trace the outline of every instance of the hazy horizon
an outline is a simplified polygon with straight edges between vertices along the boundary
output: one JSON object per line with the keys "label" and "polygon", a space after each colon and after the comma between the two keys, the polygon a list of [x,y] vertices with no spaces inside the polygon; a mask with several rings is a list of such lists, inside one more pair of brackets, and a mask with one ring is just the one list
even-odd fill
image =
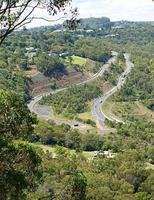
{"label": "hazy horizon", "polygon": [[[154,2],[151,0],[94,0],[96,1],[90,0],[73,0],[72,3],[73,7],[77,7],[79,10],[79,18],[100,17],[108,17],[113,21],[119,21],[123,20],[130,21],[154,21]],[[47,22],[43,20],[37,20],[32,20],[31,24],[28,24],[27,27],[36,27],[40,26],[53,25],[59,23],[60,23],[64,20],[57,21],[52,23]],[[39,9],[36,9],[33,15],[36,17],[41,17],[49,19],[56,19],[62,16],[63,15],[59,15],[55,17],[49,16],[48,13]]]}

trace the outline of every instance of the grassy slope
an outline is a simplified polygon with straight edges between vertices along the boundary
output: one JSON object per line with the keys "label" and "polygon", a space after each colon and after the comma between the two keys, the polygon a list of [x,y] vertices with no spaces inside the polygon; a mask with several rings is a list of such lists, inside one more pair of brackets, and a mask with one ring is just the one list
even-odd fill
{"label": "grassy slope", "polygon": [[[70,67],[73,67],[73,65],[78,65],[83,72],[87,72],[90,73],[88,72],[92,73],[90,72],[94,73],[94,70],[98,71],[98,69],[96,67],[96,62],[91,60],[92,59],[85,58],[78,56],[73,55],[71,56],[72,60],[72,66]],[[70,64],[70,63],[68,56],[67,59],[66,57],[64,61],[66,64]]]}
{"label": "grassy slope", "polygon": [[[28,144],[32,146],[40,149],[41,151],[42,149],[44,153],[56,153],[56,147],[59,147],[57,146],[53,146],[45,145],[37,143],[32,143],[19,140],[15,140],[14,143],[17,144],[21,143],[24,144]],[[82,154],[84,157],[88,159],[88,158],[92,158],[95,154],[95,152],[93,151],[89,152],[91,151],[83,151]],[[61,147],[67,151],[71,151],[72,153],[76,151],[75,150],[71,150],[65,147]]]}
{"label": "grassy slope", "polygon": [[106,115],[118,118],[119,119],[126,119],[126,116],[130,115],[137,116],[139,117],[148,119],[150,121],[154,121],[154,112],[151,111],[147,108],[140,102],[121,102],[113,102],[111,98],[110,97],[109,101],[104,104],[102,108],[103,111]]}
{"label": "grassy slope", "polygon": [[87,60],[88,59],[77,56],[73,55],[72,57],[73,61],[73,64],[77,64],[81,66],[85,65]]}
{"label": "grassy slope", "polygon": [[[44,152],[45,153],[49,152],[50,153],[55,153],[56,151],[56,147],[54,146],[55,147],[51,146],[39,144],[35,144],[33,143],[30,145],[34,145],[33,146],[41,148]],[[88,158],[92,158],[94,156],[95,152],[91,151],[93,152],[85,151],[83,151],[82,153],[84,157]],[[68,149],[64,147],[63,147],[67,152]],[[71,152],[75,152],[75,150],[70,150]]]}

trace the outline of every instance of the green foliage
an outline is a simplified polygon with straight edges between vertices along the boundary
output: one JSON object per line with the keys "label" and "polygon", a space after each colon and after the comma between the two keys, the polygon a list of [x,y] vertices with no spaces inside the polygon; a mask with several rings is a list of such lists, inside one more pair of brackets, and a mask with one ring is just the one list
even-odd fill
{"label": "green foliage", "polygon": [[1,167],[0,176],[1,176],[0,181],[0,195],[2,200],[10,199],[14,200],[19,199],[25,199],[26,197],[26,193],[36,189],[38,184],[41,177],[41,171],[40,169],[41,159],[36,149],[28,144],[24,144],[20,143],[14,144],[11,140],[5,139],[5,143],[2,144],[2,141],[4,138],[1,137],[0,152],[0,163]]}
{"label": "green foliage", "polygon": [[86,178],[82,172],[76,172],[71,178],[69,181],[69,185],[68,188],[70,185],[69,191],[68,189],[69,195],[70,196],[72,197],[72,200],[85,200],[86,198],[86,190],[87,182]]}
{"label": "green foliage", "polygon": [[4,69],[0,69],[0,88],[5,90],[8,89],[13,90],[21,94],[26,101],[29,97],[28,85],[27,84],[25,78],[22,74],[23,73],[13,72],[9,71],[11,70]]}
{"label": "green foliage", "polygon": [[66,116],[72,116],[77,113],[82,113],[86,111],[87,109],[87,102],[97,97],[101,94],[101,92],[100,88],[94,85],[84,85],[82,86],[75,86],[68,89],[64,91],[57,94],[53,94],[47,97],[44,97],[40,104],[42,104],[46,103],[53,106],[54,111],[58,114],[62,114]]}
{"label": "green foliage", "polygon": [[111,55],[111,51],[110,48],[107,43],[99,39],[87,38],[83,38],[85,39],[80,39],[75,42],[74,49],[75,54],[80,56],[83,57],[91,59],[95,61],[103,62],[104,63],[108,60]]}
{"label": "green foliage", "polygon": [[[121,34],[119,40],[122,43],[126,42],[125,43],[123,47],[125,47],[122,49],[127,49],[127,52],[130,52],[131,57],[130,58],[134,65],[135,66],[123,87],[116,96],[115,99],[118,101],[125,101],[146,100],[150,99],[149,100],[154,98],[154,82],[152,66],[152,61],[154,53],[153,48],[153,42],[152,35],[153,27],[149,25],[144,25],[140,27],[139,26],[131,29],[129,28],[125,30],[121,31]],[[129,34],[129,31],[131,31],[131,34]],[[135,36],[138,35],[138,37]]]}
{"label": "green foliage", "polygon": [[61,62],[59,58],[60,57],[52,56],[53,57],[46,55],[41,55],[36,58],[36,63],[38,67],[39,71],[40,71],[45,74],[44,75],[52,77],[52,76],[54,77],[59,76],[59,75],[64,73],[65,69],[64,65]]}
{"label": "green foliage", "polygon": [[121,75],[124,70],[123,67],[124,69],[123,65],[125,64],[118,62],[115,64],[111,64],[111,67],[107,70],[109,71],[105,71],[103,75],[102,79],[109,82],[110,84],[115,86],[116,85],[117,85],[118,80],[120,75]]}
{"label": "green foliage", "polygon": [[[59,14],[57,13],[66,11],[66,9],[68,5],[70,5],[71,0],[62,0],[53,2],[49,1],[40,0],[36,0],[32,6],[31,3],[33,3],[33,0],[26,0],[24,3],[22,0],[14,1],[10,1],[8,2],[5,0],[1,2],[0,3],[0,14],[1,12],[0,21],[0,25],[2,30],[0,36],[0,44],[4,43],[3,42],[9,34],[23,26],[23,30],[25,31],[27,30],[24,25],[28,23],[32,20],[31,14],[33,14],[33,13],[36,8],[40,7],[44,9],[49,12],[49,14],[53,16]],[[72,15],[71,19],[67,21],[68,27],[71,29],[75,28],[78,20],[76,20],[76,15],[78,14],[78,10],[76,9],[71,9],[70,12]]]}
{"label": "green foliage", "polygon": [[[153,122],[147,122],[146,117],[143,118],[134,116],[129,116],[128,124],[116,124],[112,122],[107,123],[117,130],[109,135],[103,135],[88,133],[82,134],[78,131],[65,124],[57,125],[51,121],[44,121],[35,126],[35,132],[33,132],[33,125],[36,121],[35,117],[28,111],[23,99],[27,93],[26,79],[22,74],[26,70],[26,66],[32,65],[37,63],[39,69],[45,74],[52,77],[62,75],[64,68],[61,60],[55,55],[67,51],[72,55],[76,55],[104,63],[110,56],[113,49],[119,51],[118,62],[107,71],[103,79],[115,85],[118,77],[122,72],[123,52],[129,52],[133,61],[135,66],[121,91],[114,98],[118,101],[125,101],[144,100],[143,102],[149,109],[153,110],[153,85],[153,26],[149,23],[143,23],[115,22],[115,26],[121,24],[123,28],[119,29],[110,29],[103,27],[103,30],[98,30],[88,33],[85,31],[72,33],[68,32],[58,33],[52,33],[52,31],[60,27],[49,27],[24,31],[13,33],[0,50],[0,87],[5,90],[9,88],[16,91],[22,95],[13,94],[15,92],[0,92],[0,169],[0,196],[2,200],[11,199],[27,199],[32,200],[44,199],[49,200],[53,199],[58,200],[80,200],[153,200],[154,192],[154,173],[153,169],[154,159],[154,150],[153,146],[154,136],[154,126]],[[70,117],[74,117],[76,113],[80,113],[86,111],[88,106],[87,102],[101,95],[100,88],[95,85],[85,85],[71,88],[58,94],[54,94],[44,99],[42,103],[46,102],[53,106],[55,112]],[[35,141],[39,141],[40,143],[61,146],[56,148],[55,157],[48,152],[44,154],[27,142],[20,142],[19,140],[31,138]],[[97,156],[93,152],[89,152],[96,156],[84,158],[82,151],[109,151],[117,154],[112,158],[107,158],[103,156]],[[36,52],[36,57],[30,59],[25,56],[27,47],[33,47]],[[90,26],[102,26],[100,20],[96,21]],[[82,121],[82,122],[96,125],[92,120]],[[43,174],[44,182],[40,184],[42,170]],[[43,161],[43,168],[42,169],[40,154]],[[70,65],[74,62],[69,58]],[[80,37],[82,34],[90,37]],[[52,85],[53,90],[57,85]],[[35,191],[39,183],[39,189]],[[48,55],[52,49],[51,56]],[[77,65],[75,69],[80,69]],[[99,70],[98,66],[95,72]],[[90,27],[89,21],[87,26]]]}
{"label": "green foliage", "polygon": [[20,68],[21,68],[25,70],[29,69],[28,68],[28,64],[27,59],[21,59],[19,63]]}
{"label": "green foliage", "polygon": [[7,133],[12,135],[16,138],[17,137],[29,138],[33,131],[33,127],[32,125],[36,123],[36,117],[32,114],[31,114],[21,97],[21,96],[11,91],[8,91],[0,90],[0,123],[1,131],[0,129],[1,134],[7,134]]}
{"label": "green foliage", "polygon": [[103,137],[99,136],[100,135],[86,133],[83,135],[78,131],[73,129],[68,125],[67,124],[57,125],[52,121],[46,122],[47,121],[42,121],[38,123],[38,124],[35,128],[35,133],[39,138],[39,142],[49,145],[58,145],[73,149],[74,149],[78,152],[84,150],[88,151],[99,150],[102,148],[103,144]]}
{"label": "green foliage", "polygon": [[36,189],[36,185],[37,186],[41,177],[41,170],[40,172],[41,164],[41,159],[36,149],[27,143],[22,142],[18,141],[15,142],[14,140],[19,139],[17,140],[29,139],[32,137],[33,131],[33,124],[36,123],[36,118],[31,114],[21,97],[15,93],[11,91],[6,91],[0,90],[0,128],[1,126],[0,133],[0,164],[1,168],[0,173],[0,195],[2,200],[10,199],[15,200],[22,199],[26,199],[26,193]]}
{"label": "green foliage", "polygon": [[[49,200],[52,197],[57,200],[65,198],[69,200],[75,199],[98,200],[113,200],[111,199],[120,200],[127,200],[131,199],[135,200],[142,199],[152,200],[154,192],[153,187],[153,176],[154,174],[152,170],[147,170],[145,163],[146,160],[143,153],[135,149],[128,149],[118,153],[114,158],[94,157],[92,160],[84,158],[81,153],[77,154],[65,150],[64,153],[57,154],[57,159],[50,159],[50,155],[47,155],[44,159],[45,181],[44,185],[41,186],[43,189],[45,185],[44,197],[48,195],[48,191],[52,191],[51,196],[45,199]],[[39,195],[39,189],[38,192]]]}
{"label": "green foliage", "polygon": [[90,119],[82,119],[78,117],[75,117],[76,120],[85,124],[88,124],[94,127],[96,127],[96,122]]}

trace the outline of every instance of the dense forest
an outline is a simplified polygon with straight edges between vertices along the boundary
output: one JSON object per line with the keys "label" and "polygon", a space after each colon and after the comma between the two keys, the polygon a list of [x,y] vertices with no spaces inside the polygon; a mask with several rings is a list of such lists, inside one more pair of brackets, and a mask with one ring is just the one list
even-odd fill
{"label": "dense forest", "polygon": [[[141,102],[150,112],[154,111],[154,29],[153,23],[139,22],[111,22],[109,18],[91,19],[81,19],[81,23],[75,32],[65,29],[60,25],[21,30],[12,33],[1,46],[0,51],[0,162],[0,200],[19,200],[24,199],[33,200],[50,199],[61,200],[154,200],[154,124],[153,119],[149,120],[140,116],[130,115],[127,123],[117,123],[106,120],[106,126],[112,129],[110,134],[98,134],[95,120],[89,117],[89,109],[95,99],[104,94],[107,89],[115,86],[119,76],[125,68],[123,53],[129,53],[134,66],[123,87],[113,97],[112,102],[125,103]],[[44,97],[39,104],[49,104],[55,114],[65,117],[65,122],[57,123],[53,119],[44,120],[31,113],[26,105],[30,100],[35,99],[30,88],[35,76],[39,88],[42,80],[38,77],[43,77],[45,83],[53,92],[56,88],[56,84],[63,78],[79,72],[86,77],[92,76],[99,71],[101,66],[111,58],[111,50],[119,53],[116,63],[112,63],[109,69],[96,81],[82,85],[70,85],[69,89]],[[88,118],[80,120],[92,125],[92,129],[83,132],[79,129],[75,129],[67,123],[66,119],[79,119],[85,112]],[[92,71],[88,69],[93,65]]]}

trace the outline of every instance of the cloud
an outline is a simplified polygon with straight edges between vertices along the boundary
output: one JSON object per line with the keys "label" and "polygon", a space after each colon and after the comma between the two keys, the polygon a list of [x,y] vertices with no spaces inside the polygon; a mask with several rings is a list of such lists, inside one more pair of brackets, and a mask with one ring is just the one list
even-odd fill
{"label": "cloud", "polygon": [[[81,18],[92,17],[101,17],[103,16],[108,17],[113,21],[121,20],[140,21],[154,21],[154,2],[151,0],[73,0],[73,3],[72,1],[74,7],[78,7],[80,15]],[[30,27],[37,26],[50,25],[52,24],[41,20],[34,20],[30,25]],[[35,16],[39,16],[49,18],[48,13],[40,10],[36,10],[34,14]]]}
{"label": "cloud", "polygon": [[82,17],[88,17],[92,16],[95,17],[106,16],[112,18],[110,19],[114,21],[119,20],[123,20],[142,21],[154,21],[154,2],[151,1],[153,0],[82,0],[74,0],[73,3],[75,6],[76,4],[79,9],[81,18]]}

